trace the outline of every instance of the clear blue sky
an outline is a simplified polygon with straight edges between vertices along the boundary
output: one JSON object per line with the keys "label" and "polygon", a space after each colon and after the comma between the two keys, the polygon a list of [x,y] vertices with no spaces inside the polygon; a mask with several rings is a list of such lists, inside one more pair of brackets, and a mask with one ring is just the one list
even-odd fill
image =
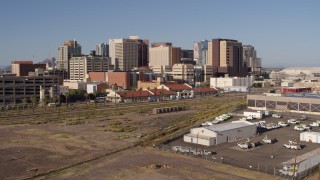
{"label": "clear blue sky", "polygon": [[31,60],[34,53],[36,63],[52,56],[57,57],[57,48],[66,40],[75,38],[82,45],[84,54],[88,54],[98,43],[107,42],[111,38],[124,38],[130,35],[138,35],[143,39],[148,39],[152,42],[159,41],[171,41],[174,45],[187,49],[193,49],[193,41],[216,38],[229,38],[238,40],[245,44],[251,44],[256,48],[258,56],[262,58],[264,66],[320,66],[320,33],[320,0],[223,0],[219,1],[213,0],[117,0],[110,1],[102,0],[0,0],[0,65],[9,65],[12,60]]}

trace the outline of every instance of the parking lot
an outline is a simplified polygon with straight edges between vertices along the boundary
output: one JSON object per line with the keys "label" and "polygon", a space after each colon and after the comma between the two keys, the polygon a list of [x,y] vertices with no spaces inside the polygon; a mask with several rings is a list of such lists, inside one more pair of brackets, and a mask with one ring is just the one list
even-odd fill
{"label": "parking lot", "polygon": [[[240,149],[237,145],[238,142],[244,142],[246,139],[241,139],[236,141],[212,146],[209,147],[205,146],[188,143],[183,142],[183,137],[169,143],[166,145],[173,146],[190,147],[194,149],[212,151],[213,155],[204,157],[210,160],[235,166],[259,171],[271,174],[278,174],[278,170],[283,167],[283,163],[289,161],[289,160],[314,150],[320,147],[319,144],[304,142],[300,142],[302,149],[298,150],[287,149],[283,148],[283,144],[287,144],[289,140],[299,142],[300,132],[293,129],[294,125],[271,130],[261,129],[258,130],[258,135],[249,139],[256,143],[261,142],[266,135],[270,138],[276,138],[277,142],[273,144],[263,144],[251,149]],[[277,123],[280,121],[286,121],[293,118],[297,119],[303,114],[285,112],[281,112],[282,118],[278,119],[270,116],[259,120],[254,120],[251,122],[265,121],[268,123]],[[320,116],[306,114],[308,119],[300,122],[308,125],[317,120],[320,120]],[[319,132],[320,128],[318,127],[312,127],[311,131]],[[238,120],[242,117],[233,117],[230,121]]]}

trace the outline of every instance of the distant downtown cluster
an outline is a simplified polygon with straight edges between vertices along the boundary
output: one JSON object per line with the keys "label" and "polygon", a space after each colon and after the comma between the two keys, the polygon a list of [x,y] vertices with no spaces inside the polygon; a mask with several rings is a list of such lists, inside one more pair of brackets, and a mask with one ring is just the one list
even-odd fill
{"label": "distant downtown cluster", "polygon": [[[193,72],[204,71],[209,77],[226,75],[234,76],[261,75],[261,59],[257,58],[256,51],[252,45],[242,45],[242,43],[236,40],[226,39],[221,39],[203,40],[199,42],[194,42],[194,50],[186,50],[179,47],[174,47],[171,42],[156,42],[149,44],[149,40],[141,39],[137,36],[130,36],[129,38],[115,39],[110,39],[108,44],[98,44],[95,50],[91,51],[90,55],[82,55],[81,46],[74,40],[66,41],[63,45],[58,48],[58,54],[57,69],[68,72],[70,80],[81,80],[87,82],[90,77],[90,72],[100,72],[121,71],[123,72],[134,71],[142,67],[147,67],[155,73],[176,75],[176,73],[172,71],[176,68],[186,69]],[[192,85],[197,81],[201,82],[206,81],[202,77],[194,77],[194,75],[181,76],[181,80],[185,81]]]}
{"label": "distant downtown cluster", "polygon": [[[64,42],[58,49],[58,57],[56,62],[54,58],[42,63],[34,64],[33,61],[24,61],[18,60],[12,61],[10,74],[3,74],[0,80],[0,89],[3,93],[0,99],[0,104],[17,104],[27,101],[30,103],[33,96],[39,101],[43,101],[46,94],[50,96],[51,100],[57,96],[67,99],[66,95],[73,89],[82,90],[88,93],[101,92],[106,92],[105,89],[115,87],[125,90],[158,88],[165,82],[169,82],[179,84],[186,84],[188,88],[193,87],[208,86],[212,77],[252,77],[261,75],[261,59],[257,57],[257,53],[253,46],[249,45],[242,45],[242,43],[236,40],[226,39],[220,39],[204,40],[194,43],[193,50],[188,50],[173,46],[172,42],[154,42],[150,44],[148,40],[142,39],[138,36],[130,36],[129,38],[109,39],[109,43],[102,43],[95,46],[97,47],[88,54],[83,54],[81,45],[75,40],[69,40]],[[233,82],[224,82],[224,86],[228,85],[247,84],[250,79],[242,78],[229,80]],[[158,81],[152,84],[143,84],[143,82],[152,82],[156,80]],[[178,97],[183,96],[183,93],[179,92]],[[222,82],[212,82],[217,85]]]}

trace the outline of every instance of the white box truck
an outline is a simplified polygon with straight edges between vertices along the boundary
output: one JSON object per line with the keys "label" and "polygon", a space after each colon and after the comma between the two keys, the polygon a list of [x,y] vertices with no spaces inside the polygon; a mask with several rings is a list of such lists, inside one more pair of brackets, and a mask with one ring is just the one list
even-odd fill
{"label": "white box truck", "polygon": [[243,115],[248,118],[249,117],[250,118],[251,117],[257,119],[262,119],[263,117],[263,112],[259,111],[255,112],[252,112],[244,111]]}

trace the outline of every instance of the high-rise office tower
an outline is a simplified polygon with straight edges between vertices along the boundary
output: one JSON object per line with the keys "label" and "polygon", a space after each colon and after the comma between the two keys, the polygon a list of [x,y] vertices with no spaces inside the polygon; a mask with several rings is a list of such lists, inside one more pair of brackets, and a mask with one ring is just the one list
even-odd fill
{"label": "high-rise office tower", "polygon": [[208,43],[210,41],[206,40],[203,40],[199,42],[195,42],[194,45],[194,60],[195,60],[197,65],[203,65],[207,64],[207,59]]}
{"label": "high-rise office tower", "polygon": [[252,45],[243,45],[243,60],[246,64],[248,68],[250,74],[255,75],[261,75],[261,58],[257,58],[257,54],[256,51]]}
{"label": "high-rise office tower", "polygon": [[69,61],[73,56],[77,56],[81,55],[81,46],[77,43],[78,42],[74,40],[70,40],[65,42],[64,43],[64,44],[58,48],[58,56],[57,65],[57,69],[63,69],[69,71]]}
{"label": "high-rise office tower", "polygon": [[238,40],[224,39],[211,39],[213,40],[208,43],[208,65],[212,65],[213,67],[214,74],[217,76],[228,74],[231,76],[244,76],[248,75],[247,67],[246,67],[244,62],[243,61],[243,54],[242,43],[237,41]]}
{"label": "high-rise office tower", "polygon": [[102,43],[97,45],[96,46],[96,55],[106,57],[110,56],[109,55],[109,45],[107,44]]}
{"label": "high-rise office tower", "polygon": [[110,39],[109,42],[109,55],[110,57],[115,70],[128,71],[141,66],[146,66],[148,61],[148,48],[147,40],[142,40],[137,36],[130,36],[129,39]]}
{"label": "high-rise office tower", "polygon": [[152,43],[151,48],[149,48],[149,65],[152,66],[164,66],[168,65],[171,66],[175,64],[179,63],[179,62],[181,58],[181,48],[179,47],[172,47],[172,43],[166,42],[159,42],[155,43]]}

